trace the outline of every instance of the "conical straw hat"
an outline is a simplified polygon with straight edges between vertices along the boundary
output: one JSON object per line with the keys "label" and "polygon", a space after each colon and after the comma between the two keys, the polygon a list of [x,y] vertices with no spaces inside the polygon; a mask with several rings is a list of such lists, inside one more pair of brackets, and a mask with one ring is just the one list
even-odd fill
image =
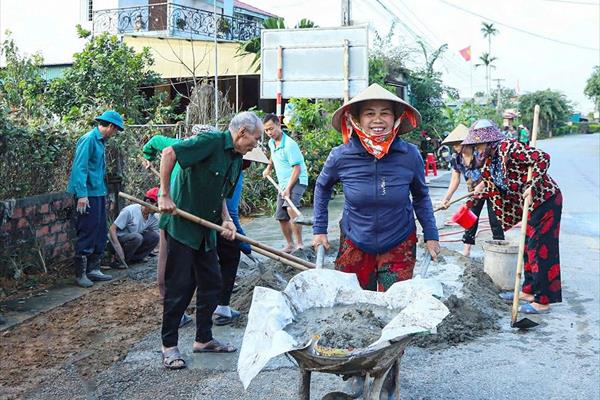
{"label": "conical straw hat", "polygon": [[463,142],[463,141],[466,137],[469,131],[468,127],[462,124],[458,124],[450,134],[442,141],[442,144],[459,144]]}
{"label": "conical straw hat", "polygon": [[[373,100],[384,100],[393,102],[395,106],[395,113],[398,118],[406,109],[411,110],[416,117],[417,127],[421,121],[421,115],[414,107],[400,98],[379,85],[375,83],[370,86],[361,92],[341,107],[336,110],[332,118],[332,125],[337,131],[341,132],[341,119],[345,111],[353,105],[364,101]],[[408,119],[404,119],[401,124],[399,134],[407,133],[415,128],[412,125]]]}
{"label": "conical straw hat", "polygon": [[259,162],[267,164],[269,163],[269,160],[259,146],[256,147],[249,152],[244,155],[243,158],[244,160],[253,161]]}

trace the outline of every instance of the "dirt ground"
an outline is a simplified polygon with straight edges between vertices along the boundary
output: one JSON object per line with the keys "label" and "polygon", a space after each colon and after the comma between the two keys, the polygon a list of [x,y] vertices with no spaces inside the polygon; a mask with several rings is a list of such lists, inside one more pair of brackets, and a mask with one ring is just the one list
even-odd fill
{"label": "dirt ground", "polygon": [[2,334],[0,342],[0,398],[18,398],[31,389],[51,379],[58,369],[67,367],[72,368],[86,380],[109,367],[117,361],[125,357],[130,346],[160,325],[160,308],[157,285],[151,280],[139,281],[129,279],[107,284],[102,288],[91,292],[85,296],[37,317]]}

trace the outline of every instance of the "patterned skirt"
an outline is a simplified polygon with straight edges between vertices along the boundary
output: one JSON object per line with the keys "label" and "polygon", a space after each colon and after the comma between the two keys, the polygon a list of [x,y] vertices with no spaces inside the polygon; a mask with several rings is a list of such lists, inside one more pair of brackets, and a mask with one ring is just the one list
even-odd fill
{"label": "patterned skirt", "polygon": [[559,240],[560,224],[562,208],[562,195],[560,191],[532,211],[527,222],[524,258],[524,280],[522,292],[534,295],[536,303],[543,304],[562,302],[560,271]]}
{"label": "patterned skirt", "polygon": [[367,253],[361,250],[350,240],[342,237],[341,243],[335,264],[337,270],[344,272],[356,274],[361,287],[366,290],[381,291],[385,291],[396,282],[411,279],[413,276],[413,271],[416,261],[416,243],[417,241],[416,232],[413,232],[402,242],[387,252],[380,254],[375,254]]}

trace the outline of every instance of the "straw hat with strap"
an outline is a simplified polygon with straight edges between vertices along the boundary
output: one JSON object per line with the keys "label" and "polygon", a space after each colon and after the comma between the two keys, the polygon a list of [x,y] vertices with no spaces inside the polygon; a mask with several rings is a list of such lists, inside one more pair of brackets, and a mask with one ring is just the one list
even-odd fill
{"label": "straw hat with strap", "polygon": [[334,112],[332,119],[332,125],[337,131],[342,132],[342,119],[346,111],[350,111],[353,115],[353,107],[362,102],[370,100],[380,100],[389,101],[393,103],[396,118],[401,118],[398,134],[402,134],[412,131],[421,121],[421,116],[417,109],[412,106],[407,102],[392,93],[379,85],[374,83],[353,98]]}

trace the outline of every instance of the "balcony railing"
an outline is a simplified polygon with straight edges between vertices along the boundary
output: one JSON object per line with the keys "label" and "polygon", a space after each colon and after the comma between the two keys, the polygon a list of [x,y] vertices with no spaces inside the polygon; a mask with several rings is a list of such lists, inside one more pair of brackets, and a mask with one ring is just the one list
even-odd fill
{"label": "balcony railing", "polygon": [[105,32],[117,34],[134,34],[163,35],[199,39],[205,39],[214,38],[216,26],[217,40],[244,41],[260,35],[261,26],[259,22],[234,16],[216,15],[212,12],[170,3],[162,3],[145,6],[100,10],[94,12],[93,19],[93,30],[95,34]]}

